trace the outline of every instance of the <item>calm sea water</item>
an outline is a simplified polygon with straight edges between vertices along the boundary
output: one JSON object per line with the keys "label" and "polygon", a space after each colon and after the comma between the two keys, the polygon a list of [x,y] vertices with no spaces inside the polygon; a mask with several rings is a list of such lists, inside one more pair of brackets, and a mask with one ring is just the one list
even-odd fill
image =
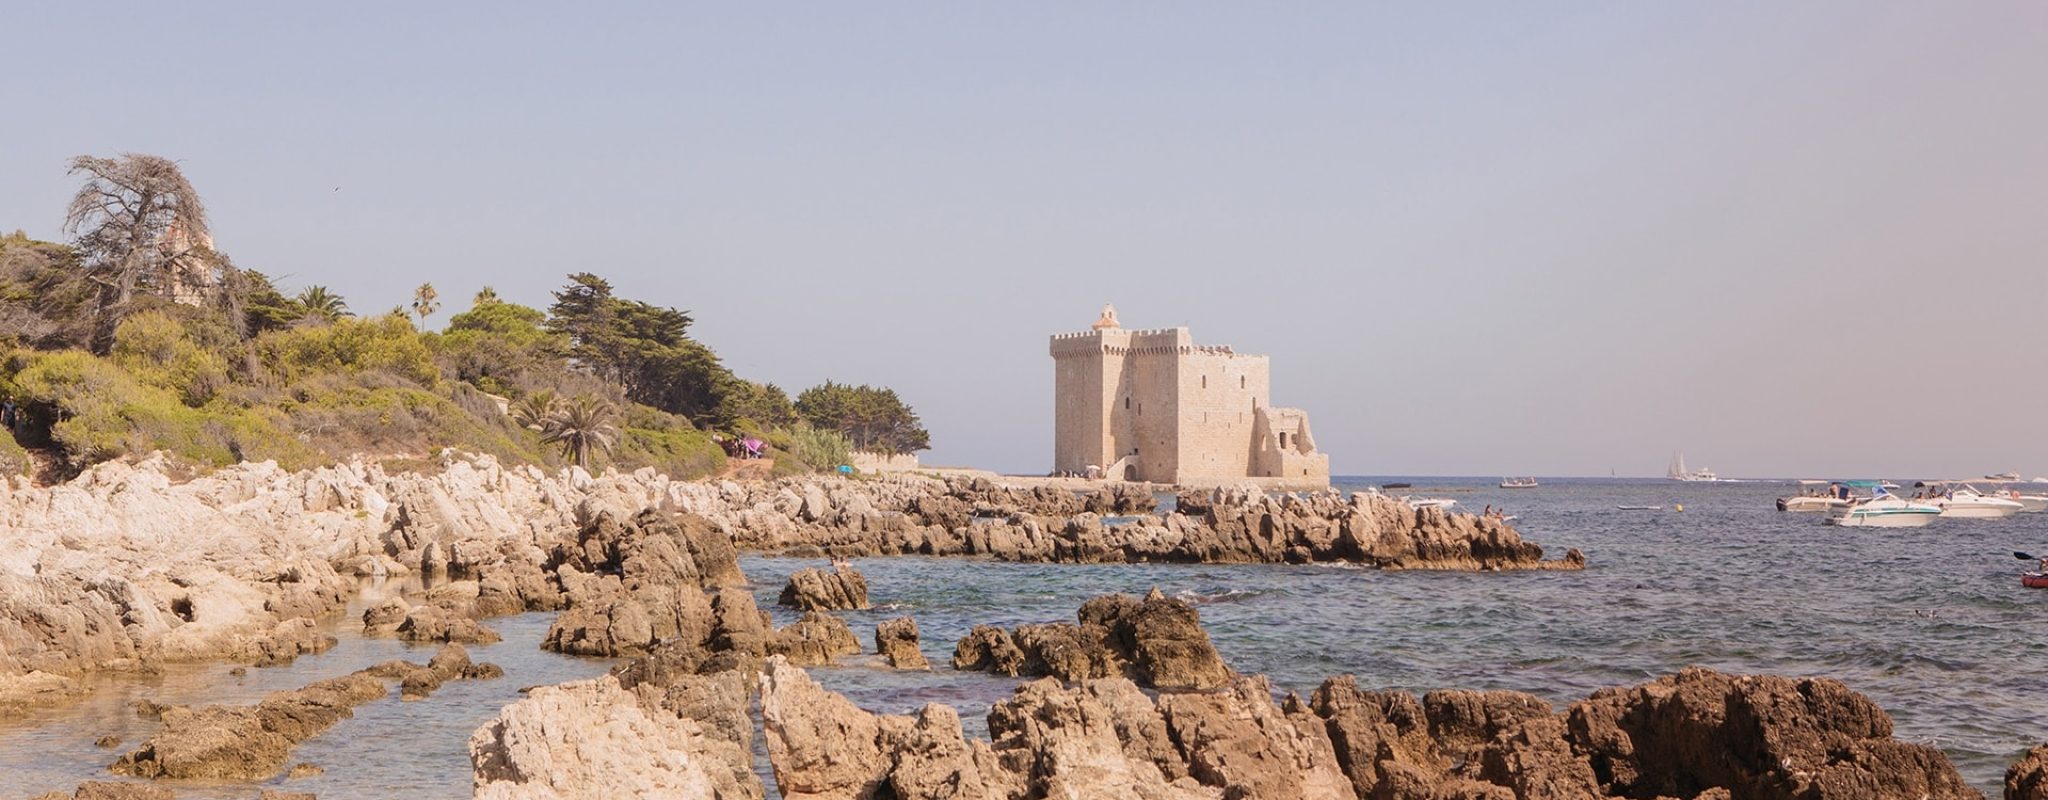
{"label": "calm sea water", "polygon": [[[1562,706],[1605,686],[1639,683],[1693,664],[1734,672],[1833,676],[1890,711],[1900,738],[1943,748],[1971,783],[1996,797],[2005,767],[2027,747],[2048,741],[2048,590],[2021,589],[2012,550],[2048,551],[2048,513],[1999,520],[1941,520],[1923,529],[1835,528],[1816,515],[1777,513],[1771,501],[1794,487],[1782,482],[1687,484],[1658,480],[1545,480],[1538,489],[1500,490],[1495,479],[1340,479],[1343,489],[1394,480],[1414,482],[1412,493],[1457,498],[1459,510],[1504,507],[1523,534],[1556,554],[1578,546],[1590,559],[1586,571],[1486,574],[1374,571],[1330,566],[1044,565],[919,558],[858,559],[877,609],[842,614],[870,650],[874,623],[903,614],[917,619],[933,673],[883,669],[872,655],[812,673],[871,711],[904,714],[929,701],[956,705],[973,735],[983,735],[987,705],[1007,697],[1017,681],[946,669],[952,644],[972,626],[1070,620],[1083,599],[1107,592],[1143,593],[1154,586],[1195,603],[1225,660],[1241,672],[1266,672],[1280,689],[1307,692],[1327,676],[1351,672],[1366,686],[1421,691],[1436,688],[1510,689],[1535,693]],[[546,615],[493,620],[507,641],[472,652],[507,669],[504,680],[452,683],[424,702],[374,702],[292,755],[328,769],[319,777],[264,784],[318,793],[325,800],[394,796],[458,797],[468,794],[467,735],[526,686],[595,676],[608,664],[539,652]],[[126,710],[138,696],[165,702],[240,702],[397,656],[423,662],[432,652],[340,631],[342,645],[330,653],[236,679],[219,666],[178,668],[151,679],[111,678],[86,702],[0,724],[0,798],[23,797],[97,776],[119,753],[91,745],[102,733],[121,735],[129,748],[156,727]],[[787,574],[822,561],[748,556],[741,560],[762,604],[784,625],[797,615],[772,605]],[[250,797],[249,786],[178,786],[181,798]],[[1616,505],[1658,505],[1661,511],[1619,511]]]}

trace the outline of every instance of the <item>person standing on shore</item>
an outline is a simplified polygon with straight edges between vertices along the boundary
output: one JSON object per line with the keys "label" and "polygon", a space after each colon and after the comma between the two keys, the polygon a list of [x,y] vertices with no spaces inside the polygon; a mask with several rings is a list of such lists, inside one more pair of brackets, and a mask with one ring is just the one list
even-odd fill
{"label": "person standing on shore", "polygon": [[4,425],[10,435],[17,432],[19,413],[18,407],[14,400],[11,396],[7,396],[4,401],[0,403],[0,423]]}

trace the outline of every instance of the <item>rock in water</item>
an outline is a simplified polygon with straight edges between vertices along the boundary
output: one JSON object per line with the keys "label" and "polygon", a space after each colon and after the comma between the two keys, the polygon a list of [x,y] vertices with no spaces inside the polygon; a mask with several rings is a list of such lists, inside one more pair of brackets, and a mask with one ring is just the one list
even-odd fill
{"label": "rock in water", "polygon": [[828,665],[839,656],[859,653],[861,648],[850,627],[842,619],[817,611],[807,613],[798,621],[777,631],[769,646],[769,653],[787,657],[790,663],[801,665]]}
{"label": "rock in water", "polygon": [[2004,795],[2005,800],[2048,800],[2048,745],[2039,745],[2026,752],[2021,759],[2013,764],[2006,773]]}
{"label": "rock in water", "polygon": [[1084,603],[1077,613],[1079,624],[1059,623],[1020,626],[1014,635],[994,626],[977,626],[956,645],[953,666],[962,670],[983,670],[1009,675],[1049,675],[1069,682],[1124,675],[1145,687],[1166,690],[1207,690],[1228,686],[1233,674],[1221,659],[1200,623],[1199,613],[1183,601],[1167,597],[1155,589],[1143,601],[1123,594],[1099,596]]}
{"label": "rock in water", "polygon": [[622,689],[614,677],[538,688],[472,734],[469,744],[476,798],[495,800],[517,798],[604,798],[617,797],[760,798],[764,794],[758,782],[739,783],[731,765],[724,764],[700,724],[650,703],[647,696]]}
{"label": "rock in water", "polygon": [[778,604],[806,611],[817,610],[850,610],[871,608],[866,580],[861,573],[847,565],[838,564],[831,573],[815,568],[807,568],[794,573],[778,599]]}
{"label": "rock in water", "polygon": [[885,657],[891,666],[901,669],[930,669],[930,664],[919,649],[919,631],[913,618],[907,616],[885,621],[877,625],[875,636],[877,652]]}
{"label": "rock in water", "polygon": [[1638,796],[1677,795],[1701,787],[1723,787],[1738,797],[1781,798],[1853,798],[1900,797],[1957,800],[1982,796],[1964,783],[1949,760],[1936,748],[1893,740],[1892,718],[1874,703],[1833,679],[1727,675],[1704,668],[1692,668],[1628,689],[1605,689],[1571,707],[1568,722],[1572,747],[1590,757],[1591,766],[1610,792]]}

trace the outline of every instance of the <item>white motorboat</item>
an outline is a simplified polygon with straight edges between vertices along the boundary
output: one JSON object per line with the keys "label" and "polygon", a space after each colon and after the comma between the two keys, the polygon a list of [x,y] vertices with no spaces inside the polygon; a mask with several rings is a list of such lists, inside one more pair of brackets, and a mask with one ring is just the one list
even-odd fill
{"label": "white motorboat", "polygon": [[1408,504],[1412,509],[1435,508],[1446,511],[1457,503],[1456,499],[1444,498],[1426,498],[1407,496],[1402,496],[1402,500]]}
{"label": "white motorboat", "polygon": [[2016,500],[1981,494],[1972,487],[1964,485],[1952,489],[1941,496],[1933,499],[1931,503],[1942,509],[1941,515],[1945,517],[1970,518],[2005,518],[2018,513],[2026,507]]}
{"label": "white motorboat", "polygon": [[1944,515],[1943,509],[1932,504],[1909,501],[1881,491],[1874,497],[1854,504],[1830,517],[1829,522],[1841,526],[1864,527],[1921,527]]}
{"label": "white motorboat", "polygon": [[1709,469],[1703,467],[1695,470],[1687,470],[1682,454],[1675,454],[1666,475],[1669,479],[1687,482],[1714,482],[1718,480],[1716,474]]}
{"label": "white motorboat", "polygon": [[1540,485],[1534,477],[1522,477],[1520,478],[1504,478],[1499,485],[1500,488],[1534,488]]}
{"label": "white motorboat", "polygon": [[2048,509],[2048,495],[2026,494],[2019,491],[2009,489],[1995,494],[1996,497],[2013,500],[2022,504],[2022,512],[2041,512]]}
{"label": "white motorboat", "polygon": [[1853,505],[1853,501],[1843,498],[1820,495],[1801,495],[1791,497],[1779,498],[1776,502],[1778,510],[1788,512],[1829,512],[1847,508]]}
{"label": "white motorboat", "polygon": [[2006,473],[1988,474],[1985,476],[1987,480],[1995,482],[2018,482],[2022,479],[2019,473],[2013,472],[2004,472]]}
{"label": "white motorboat", "polygon": [[1776,500],[1777,510],[1785,512],[1831,512],[1847,508],[1854,503],[1841,483],[1822,480],[1799,480],[1800,494],[1789,497],[1783,497]]}

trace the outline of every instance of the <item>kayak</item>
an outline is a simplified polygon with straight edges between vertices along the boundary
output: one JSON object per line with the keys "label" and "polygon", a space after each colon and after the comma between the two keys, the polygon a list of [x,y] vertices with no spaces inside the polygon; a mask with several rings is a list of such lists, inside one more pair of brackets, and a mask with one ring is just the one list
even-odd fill
{"label": "kayak", "polygon": [[2048,588],[2048,573],[2039,573],[2032,572],[2021,575],[2021,582],[2024,587],[2035,588]]}

